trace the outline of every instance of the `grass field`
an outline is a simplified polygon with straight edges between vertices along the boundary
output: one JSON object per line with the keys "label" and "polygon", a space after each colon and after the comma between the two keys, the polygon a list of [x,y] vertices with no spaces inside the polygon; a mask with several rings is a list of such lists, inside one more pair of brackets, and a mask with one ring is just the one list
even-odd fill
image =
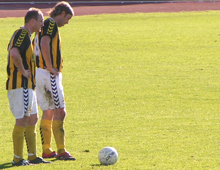
{"label": "grass field", "polygon": [[[87,169],[106,170],[113,169],[128,170],[218,170],[220,166],[220,117],[219,113],[220,79],[219,55],[220,47],[220,22],[219,18],[220,12],[208,11],[202,12],[175,13],[127,14],[102,15],[74,17],[66,27],[60,29],[62,40],[62,51],[64,58],[63,81],[68,117],[65,122],[66,144],[68,151],[78,159],[74,162],[64,162],[51,159],[53,163],[49,165],[41,165],[15,168],[19,169],[43,169],[52,170]],[[1,60],[0,65],[0,103],[1,107],[0,118],[0,127],[1,135],[0,148],[1,152],[0,161],[0,169],[10,168],[13,155],[11,134],[14,124],[14,119],[9,109],[5,88],[6,74],[7,44],[14,30],[23,24],[23,18],[0,19],[1,30],[0,55]],[[100,150],[106,146],[115,147],[119,155],[119,160],[114,166],[101,166],[97,157]],[[38,153],[41,157],[40,133],[38,129]],[[26,145],[23,158],[27,158]],[[53,140],[53,149],[57,148]]]}

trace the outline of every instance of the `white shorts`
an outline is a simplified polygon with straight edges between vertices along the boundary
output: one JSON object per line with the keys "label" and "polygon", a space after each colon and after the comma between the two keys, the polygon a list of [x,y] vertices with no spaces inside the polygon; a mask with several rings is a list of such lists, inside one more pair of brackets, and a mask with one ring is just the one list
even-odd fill
{"label": "white shorts", "polygon": [[36,89],[38,105],[39,105],[42,111],[51,110],[61,108],[65,108],[64,94],[63,90],[62,81],[62,73],[58,73],[60,74],[55,78],[53,77],[55,76],[45,69],[38,68],[36,71]]}
{"label": "white shorts", "polygon": [[28,117],[33,114],[37,114],[38,112],[37,104],[36,95],[35,91],[32,89],[26,89],[20,88],[18,89],[8,90],[7,95],[9,100],[10,108],[11,111],[16,119],[20,119],[24,117],[24,116],[28,116]]}

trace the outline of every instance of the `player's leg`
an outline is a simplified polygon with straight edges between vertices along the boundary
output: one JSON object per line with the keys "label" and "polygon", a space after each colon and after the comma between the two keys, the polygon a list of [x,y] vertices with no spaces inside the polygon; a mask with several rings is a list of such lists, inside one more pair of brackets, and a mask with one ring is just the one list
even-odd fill
{"label": "player's leg", "polygon": [[38,113],[36,97],[35,91],[34,91],[31,89],[29,89],[29,103],[28,108],[30,116],[28,120],[28,123],[25,130],[25,136],[27,147],[28,155],[28,159],[29,163],[33,164],[46,163],[51,163],[46,161],[45,161],[41,158],[37,156],[36,147],[36,127],[38,120]]}
{"label": "player's leg", "polygon": [[62,160],[75,160],[77,159],[73,157],[66,151],[65,144],[65,134],[64,125],[64,121],[66,114],[65,108],[61,108],[59,109],[55,109],[54,112],[53,130],[53,132],[57,147],[57,151],[58,155],[57,154],[57,159]]}
{"label": "player's leg", "polygon": [[42,155],[43,158],[51,158],[56,156],[56,152],[53,152],[52,148],[51,150],[52,136],[52,129],[53,111],[51,110],[54,106],[52,92],[51,86],[50,83],[50,72],[44,69],[38,68],[36,71],[36,87],[37,97],[38,103],[43,113],[40,124],[40,130],[42,145],[43,154]]}
{"label": "player's leg", "polygon": [[43,154],[43,158],[49,158],[56,157],[56,152],[52,150],[51,146],[52,142],[52,122],[54,114],[52,110],[46,110],[48,111],[43,111],[43,113],[40,126],[40,131],[42,144]]}
{"label": "player's leg", "polygon": [[54,117],[52,125],[53,132],[57,147],[57,152],[58,154],[63,153],[65,153],[66,152],[65,147],[65,138],[64,121],[66,113],[64,109],[65,108],[61,108],[53,110],[54,112]]}
{"label": "player's leg", "polygon": [[38,114],[32,114],[29,119],[28,124],[26,127],[25,132],[25,137],[27,145],[28,155],[28,159],[29,163],[33,164],[48,163],[52,163],[47,161],[46,161],[41,158],[37,156],[36,147],[36,127],[38,118]]}
{"label": "player's leg", "polygon": [[65,145],[65,137],[64,122],[66,115],[65,105],[63,88],[62,83],[62,75],[60,72],[58,76],[54,79],[54,77],[51,77],[51,84],[53,91],[53,96],[55,107],[54,111],[53,109],[54,115],[53,124],[52,126],[53,132],[57,147],[57,151],[58,155],[57,154],[57,159],[64,160],[77,160],[71,156],[66,150]]}
{"label": "player's leg", "polygon": [[14,165],[18,164],[23,161],[23,154],[24,138],[24,134],[26,123],[28,119],[27,115],[26,117],[25,115],[24,118],[18,119],[16,119],[16,121],[13,131],[12,135],[13,141],[14,154],[13,163]]}
{"label": "player's leg", "polygon": [[25,133],[25,137],[27,146],[28,154],[28,159],[29,163],[34,164],[47,163],[51,163],[49,162],[48,162],[37,156],[36,147],[36,127],[38,118],[38,114],[31,114],[28,121],[28,125],[26,126]]}
{"label": "player's leg", "polygon": [[36,147],[36,126],[38,118],[38,114],[36,113],[37,114],[30,115],[28,122],[28,124],[25,129],[25,137],[27,146],[28,156],[28,160],[33,160],[37,158]]}
{"label": "player's leg", "polygon": [[23,152],[24,138],[24,134],[25,128],[27,124],[28,118],[30,116],[26,115],[23,97],[23,88],[19,88],[21,89],[8,90],[8,93],[7,93],[9,101],[10,107],[10,109],[14,116],[16,120],[16,122],[12,133],[13,145],[14,152],[14,156],[12,164],[14,166],[25,165],[29,165],[29,163],[23,159]]}

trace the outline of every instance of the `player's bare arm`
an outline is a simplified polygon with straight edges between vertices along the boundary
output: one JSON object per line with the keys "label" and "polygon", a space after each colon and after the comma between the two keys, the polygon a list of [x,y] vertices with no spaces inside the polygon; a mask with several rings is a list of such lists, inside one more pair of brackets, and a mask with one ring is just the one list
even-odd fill
{"label": "player's bare arm", "polygon": [[40,46],[41,46],[42,53],[47,67],[47,70],[54,74],[56,76],[58,76],[58,70],[52,67],[52,64],[50,54],[50,42],[51,40],[49,36],[43,36],[41,40]]}
{"label": "player's bare arm", "polygon": [[23,66],[21,57],[19,51],[19,49],[15,47],[10,50],[10,54],[12,58],[13,62],[18,69],[22,74],[24,76],[28,78],[32,77],[31,76],[31,74],[30,70],[25,70],[24,66]]}

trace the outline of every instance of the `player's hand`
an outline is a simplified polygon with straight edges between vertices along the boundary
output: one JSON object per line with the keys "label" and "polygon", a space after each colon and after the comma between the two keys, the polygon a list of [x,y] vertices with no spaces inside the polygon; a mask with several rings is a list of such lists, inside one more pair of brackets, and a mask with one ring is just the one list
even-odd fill
{"label": "player's hand", "polygon": [[31,73],[30,70],[24,70],[24,72],[22,73],[24,77],[29,78],[31,77]]}
{"label": "player's hand", "polygon": [[55,77],[59,75],[58,69],[54,68],[52,68],[50,69],[46,68],[50,73],[54,74]]}
{"label": "player's hand", "polygon": [[51,74],[52,72],[55,76],[55,77],[59,75],[58,69],[54,69],[53,67]]}

